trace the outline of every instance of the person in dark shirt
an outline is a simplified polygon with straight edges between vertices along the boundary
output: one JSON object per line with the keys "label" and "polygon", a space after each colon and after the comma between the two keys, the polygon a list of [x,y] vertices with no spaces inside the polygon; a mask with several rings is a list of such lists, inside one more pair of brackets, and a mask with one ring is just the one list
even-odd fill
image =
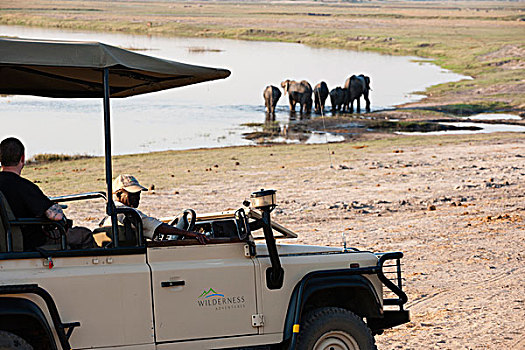
{"label": "person in dark shirt", "polygon": [[[1,165],[0,178],[0,189],[9,204],[16,218],[47,218],[54,221],[66,220],[65,216],[61,208],[58,204],[54,203],[42,192],[38,186],[20,175],[25,164],[25,148],[21,141],[12,137],[3,140],[0,144],[0,161]],[[47,237],[41,226],[35,225],[26,225],[21,227],[23,241],[24,251],[34,250],[38,247],[47,243]],[[85,240],[93,237],[75,237],[78,233],[73,233],[70,238],[70,232],[68,231],[68,239],[73,242]],[[82,234],[87,235],[84,231]]]}

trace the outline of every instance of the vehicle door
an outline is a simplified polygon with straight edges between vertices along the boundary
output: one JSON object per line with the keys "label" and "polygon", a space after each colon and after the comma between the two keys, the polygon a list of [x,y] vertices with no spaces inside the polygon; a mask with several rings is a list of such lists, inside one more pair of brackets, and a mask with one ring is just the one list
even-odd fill
{"label": "vehicle door", "polygon": [[[63,322],[80,322],[80,326],[75,328],[69,341],[73,348],[103,347],[144,344],[153,344],[150,279],[144,253],[130,254],[123,254],[117,250],[112,254],[97,255],[101,252],[94,250],[92,254],[85,252],[89,256],[74,256],[74,252],[57,252],[51,254],[51,269],[49,260],[32,253],[21,253],[1,254],[0,267],[2,273],[0,285],[19,285],[36,284],[48,292],[54,300]],[[52,324],[45,301],[33,294],[21,294],[16,297],[27,298],[37,303],[47,316],[49,324]]]}
{"label": "vehicle door", "polygon": [[252,315],[256,314],[255,270],[254,261],[245,255],[245,243],[241,242],[217,244],[210,243],[206,245],[179,245],[187,241],[155,242],[147,248],[147,259],[152,271],[152,277],[156,342],[164,342],[257,334],[257,328],[252,327]]}
{"label": "vehicle door", "polygon": [[[146,262],[146,247],[138,243],[131,246],[115,248],[110,245],[104,248],[73,249],[59,245],[49,245],[39,251],[0,250],[0,286],[7,288],[17,286],[22,290],[27,286],[37,286],[49,293],[63,323],[79,322],[80,326],[74,329],[69,340],[72,348],[92,348],[142,345],[144,349],[154,347],[150,270]],[[53,325],[48,306],[44,299],[28,289],[28,293],[17,293],[16,297],[28,299],[37,304],[43,312],[49,324]],[[1,215],[0,226],[5,228],[9,227],[10,236],[22,235],[14,218],[7,220],[7,215]],[[7,228],[0,232],[0,240],[6,241]],[[78,199],[92,198],[90,196],[78,195]],[[3,293],[0,298],[9,295]]]}

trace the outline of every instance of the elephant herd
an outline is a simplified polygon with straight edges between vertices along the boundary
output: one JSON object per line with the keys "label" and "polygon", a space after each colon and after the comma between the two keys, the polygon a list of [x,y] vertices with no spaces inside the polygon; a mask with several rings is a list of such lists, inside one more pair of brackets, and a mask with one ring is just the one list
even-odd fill
{"label": "elephant herd", "polygon": [[[370,102],[369,98],[370,84],[370,78],[362,74],[349,77],[345,82],[344,88],[337,87],[329,91],[327,84],[323,81],[316,85],[313,90],[310,84],[305,80],[300,81],[286,80],[281,83],[281,87],[284,91],[284,95],[288,94],[290,111],[295,112],[296,105],[299,104],[301,114],[306,113],[310,113],[314,103],[314,113],[324,113],[326,100],[330,95],[330,99],[333,113],[340,111],[353,113],[353,102],[357,100],[357,112],[360,112],[360,98],[362,95],[366,103],[366,111],[370,113]],[[272,85],[268,85],[263,92],[267,113],[273,115],[278,101],[282,95],[280,89]],[[312,93],[315,99],[312,102]]]}

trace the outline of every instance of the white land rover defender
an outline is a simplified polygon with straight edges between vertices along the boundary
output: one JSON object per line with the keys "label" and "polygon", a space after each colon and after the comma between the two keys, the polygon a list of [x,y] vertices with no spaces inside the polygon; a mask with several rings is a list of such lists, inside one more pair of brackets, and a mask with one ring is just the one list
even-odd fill
{"label": "white land rover defender", "polygon": [[[53,97],[103,97],[104,107],[107,192],[96,192],[50,198],[55,202],[106,200],[106,214],[112,217],[112,226],[98,230],[112,239],[98,248],[73,250],[67,245],[66,229],[60,223],[42,219],[14,217],[7,202],[0,194],[0,349],[117,349],[121,350],[178,349],[376,349],[373,336],[385,329],[408,322],[410,313],[402,308],[408,299],[402,289],[401,263],[402,253],[374,253],[355,249],[285,244],[276,244],[276,238],[296,237],[292,232],[272,221],[270,215],[276,204],[275,190],[253,192],[245,207],[232,211],[204,214],[188,210],[182,216],[165,219],[170,223],[184,229],[205,233],[209,238],[208,245],[200,245],[196,240],[159,237],[149,240],[143,237],[141,220],[135,209],[115,207],[110,195],[112,179],[109,98],[128,96],[227,77],[230,71],[188,65],[154,58],[97,43],[84,43],[11,39],[0,39],[0,94],[25,94]],[[23,252],[21,225],[52,226],[61,233],[60,245]],[[116,215],[125,215],[124,226],[117,225]]]}

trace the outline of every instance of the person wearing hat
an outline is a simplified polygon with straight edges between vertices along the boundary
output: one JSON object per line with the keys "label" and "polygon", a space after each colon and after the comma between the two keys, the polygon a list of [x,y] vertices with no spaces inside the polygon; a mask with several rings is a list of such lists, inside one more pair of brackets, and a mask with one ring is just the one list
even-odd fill
{"label": "person wearing hat", "polygon": [[[159,234],[166,235],[174,235],[183,236],[189,238],[196,238],[200,244],[206,244],[207,238],[203,235],[198,233],[182,230],[176,227],[167,224],[155,218],[142,213],[138,208],[140,201],[140,195],[142,191],[147,191],[148,189],[140,184],[134,176],[127,174],[122,174],[113,180],[113,192],[115,196],[116,206],[124,206],[134,208],[140,216],[142,220],[144,237],[151,239],[156,238]],[[111,225],[111,217],[106,217],[100,224],[100,226],[107,226]],[[119,224],[123,224],[124,215],[118,215]]]}

